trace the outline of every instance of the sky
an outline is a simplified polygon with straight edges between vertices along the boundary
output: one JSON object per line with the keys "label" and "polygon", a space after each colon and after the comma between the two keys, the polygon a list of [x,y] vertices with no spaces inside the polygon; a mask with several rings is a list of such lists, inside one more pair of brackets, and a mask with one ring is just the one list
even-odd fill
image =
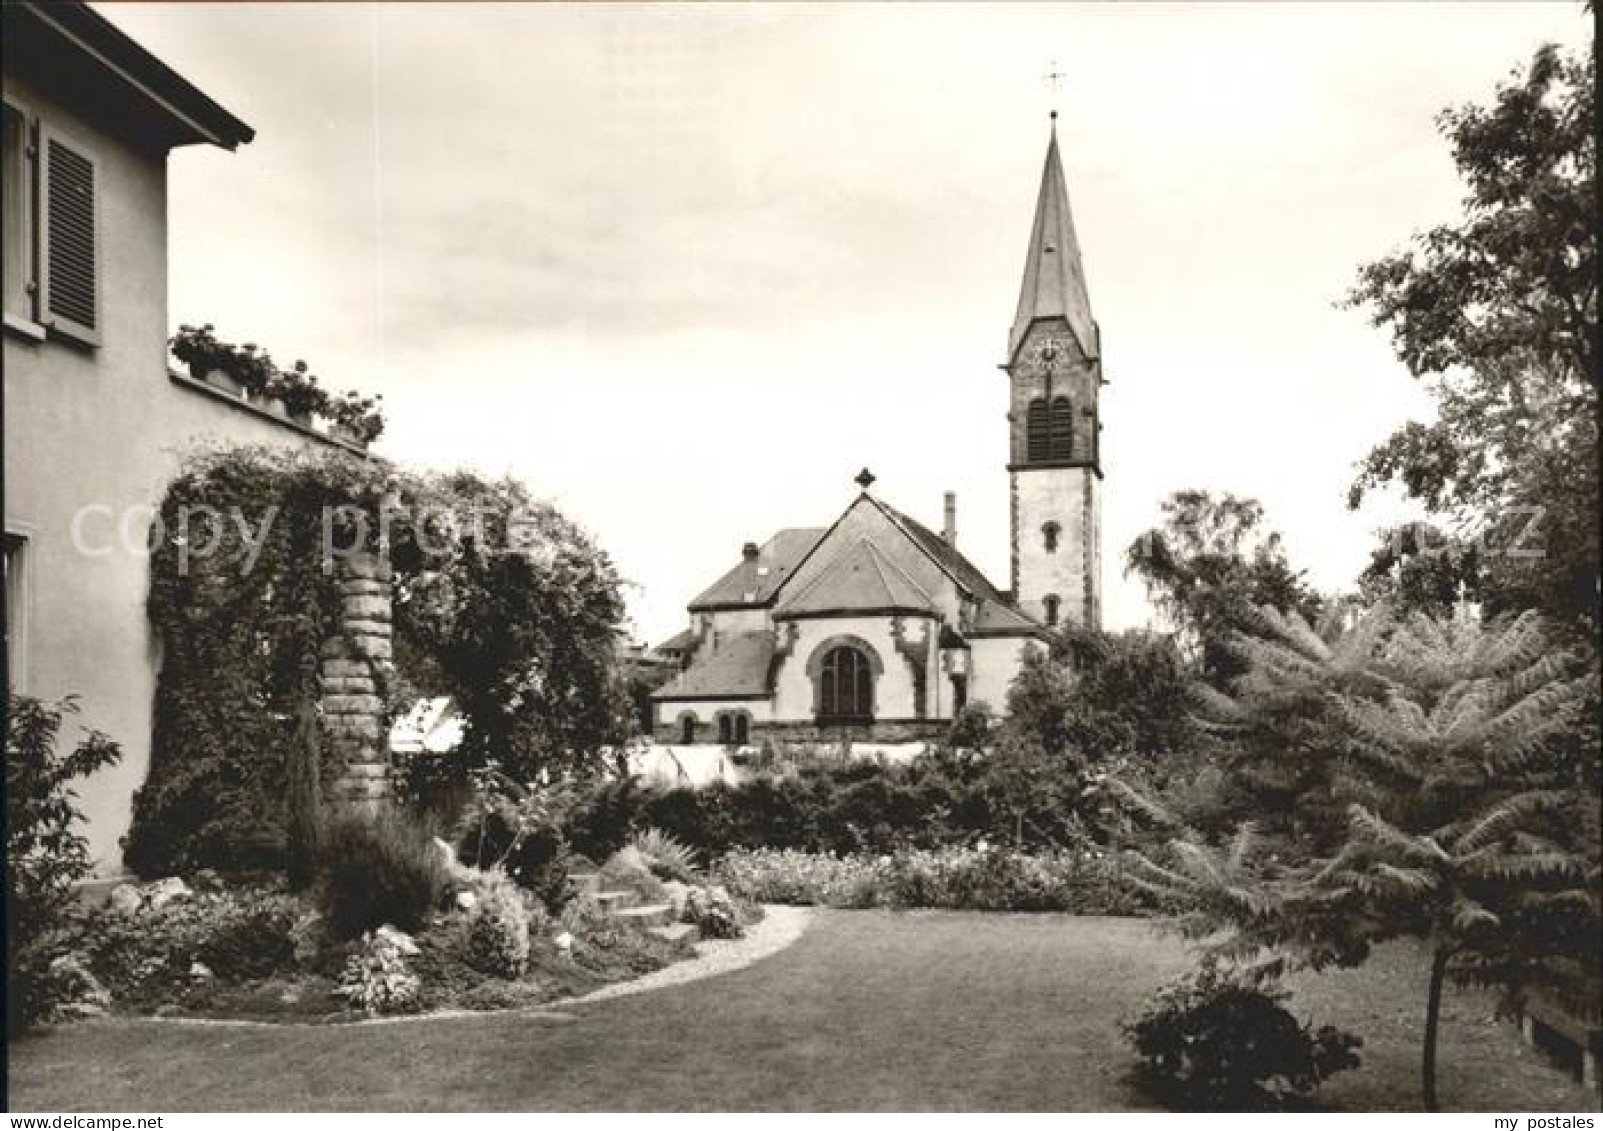
{"label": "sky", "polygon": [[1361,313],[1337,308],[1359,265],[1458,215],[1463,192],[1433,118],[1445,106],[1484,100],[1541,42],[1584,43],[1588,21],[1579,3],[880,5],[98,4],[96,8],[258,131],[238,152],[177,150],[170,164],[170,316],[308,363],[329,387],[383,394],[390,428],[376,450],[407,465],[516,474],[595,536],[625,577],[635,631],[655,643],[684,626],[686,602],[779,527],[827,525],[850,503],[865,465],[884,499],[938,529],[943,491],[958,492],[959,546],[1003,588],[1009,581],[1005,351],[1048,137],[1049,71],[1060,71],[1059,139],[1104,355],[1104,622],[1113,629],[1148,624],[1153,613],[1121,557],[1173,490],[1197,487],[1259,498],[1296,564],[1324,590],[1350,589],[1379,527],[1407,510],[1397,498],[1346,511],[1355,461],[1405,419],[1429,415],[1430,402]]}

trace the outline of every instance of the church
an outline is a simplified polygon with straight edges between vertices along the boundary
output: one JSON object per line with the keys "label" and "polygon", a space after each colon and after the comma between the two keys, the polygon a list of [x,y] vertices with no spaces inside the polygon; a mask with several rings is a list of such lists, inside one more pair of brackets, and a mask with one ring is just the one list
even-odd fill
{"label": "church", "polygon": [[947,494],[943,527],[939,534],[877,496],[867,468],[855,479],[860,491],[831,526],[782,529],[761,544],[746,543],[740,561],[689,603],[690,627],[656,649],[680,663],[681,671],[654,695],[654,738],[660,743],[742,745],[763,740],[899,742],[938,737],[967,703],[983,702],[999,712],[1026,652],[1066,626],[1099,627],[1101,591],[1099,413],[1101,354],[1053,124],[1003,369],[1010,383],[1006,457],[1010,486],[1011,572],[1008,590],[997,589],[958,549],[954,495]]}

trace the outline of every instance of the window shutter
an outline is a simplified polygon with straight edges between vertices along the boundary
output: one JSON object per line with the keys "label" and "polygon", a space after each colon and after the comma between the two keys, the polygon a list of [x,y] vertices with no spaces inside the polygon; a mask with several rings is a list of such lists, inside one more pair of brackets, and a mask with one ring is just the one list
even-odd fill
{"label": "window shutter", "polygon": [[1058,397],[1053,400],[1051,407],[1050,422],[1049,458],[1057,460],[1072,458],[1072,443],[1073,421],[1070,399],[1063,397]]}
{"label": "window shutter", "polygon": [[1037,461],[1049,458],[1049,424],[1047,403],[1040,398],[1030,401],[1027,409],[1026,428],[1026,458],[1030,461]]}
{"label": "window shutter", "polygon": [[53,330],[87,344],[100,344],[99,246],[97,216],[98,169],[95,161],[81,148],[42,125],[40,129],[40,202],[42,238],[40,272],[42,321]]}

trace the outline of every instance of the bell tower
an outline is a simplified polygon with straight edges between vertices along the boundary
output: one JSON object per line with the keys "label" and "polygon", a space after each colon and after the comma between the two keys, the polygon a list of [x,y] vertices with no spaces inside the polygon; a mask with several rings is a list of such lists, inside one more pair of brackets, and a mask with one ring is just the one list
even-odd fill
{"label": "bell tower", "polygon": [[1024,269],[1021,291],[1003,368],[1009,379],[1011,562],[1011,586],[1021,611],[1051,626],[1101,627],[1101,486],[1099,398],[1102,379],[1099,331],[1092,315],[1057,142],[1055,111]]}

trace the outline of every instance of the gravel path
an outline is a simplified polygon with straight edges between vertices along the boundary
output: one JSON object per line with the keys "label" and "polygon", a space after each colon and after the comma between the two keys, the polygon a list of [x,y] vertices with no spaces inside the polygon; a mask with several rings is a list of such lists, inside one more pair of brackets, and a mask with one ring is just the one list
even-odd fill
{"label": "gravel path", "polygon": [[610,984],[583,996],[547,1003],[541,1008],[552,1009],[631,995],[695,981],[744,968],[787,947],[801,936],[813,919],[814,908],[766,904],[764,919],[748,928],[745,937],[737,940],[707,940],[696,943],[697,956],[627,982]]}

